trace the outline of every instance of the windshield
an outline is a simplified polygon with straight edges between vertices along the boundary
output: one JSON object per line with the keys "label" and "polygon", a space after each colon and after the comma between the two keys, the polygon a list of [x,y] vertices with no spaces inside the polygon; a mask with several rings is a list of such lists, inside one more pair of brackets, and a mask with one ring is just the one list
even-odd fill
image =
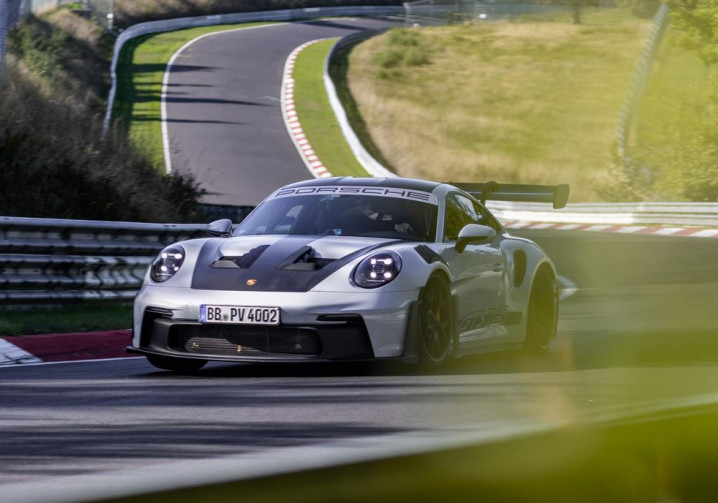
{"label": "windshield", "polygon": [[437,205],[429,203],[401,198],[360,194],[344,195],[301,195],[269,199],[256,208],[235,230],[234,236],[272,234],[309,235],[329,235],[378,237],[419,241],[434,241],[436,233]]}

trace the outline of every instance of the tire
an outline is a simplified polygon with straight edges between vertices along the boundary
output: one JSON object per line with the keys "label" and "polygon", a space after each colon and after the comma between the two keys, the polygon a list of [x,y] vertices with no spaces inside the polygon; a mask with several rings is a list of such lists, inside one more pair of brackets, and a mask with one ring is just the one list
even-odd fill
{"label": "tire", "polygon": [[158,368],[178,372],[193,372],[202,368],[208,361],[203,360],[175,357],[169,357],[157,355],[148,355],[146,357],[150,364]]}
{"label": "tire", "polygon": [[555,284],[555,279],[551,271],[544,267],[538,271],[534,280],[527,310],[526,331],[524,349],[531,353],[543,353],[547,351],[553,338],[556,334],[558,314],[558,299]]}
{"label": "tire", "polygon": [[453,341],[453,311],[448,282],[441,276],[435,275],[430,277],[420,296],[421,305],[419,319],[418,350],[419,360],[422,365],[436,367],[444,363],[451,353]]}

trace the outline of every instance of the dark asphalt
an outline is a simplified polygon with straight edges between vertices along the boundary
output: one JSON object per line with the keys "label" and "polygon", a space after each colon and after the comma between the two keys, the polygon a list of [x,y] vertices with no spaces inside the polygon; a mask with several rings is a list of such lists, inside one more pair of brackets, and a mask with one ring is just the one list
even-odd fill
{"label": "dark asphalt", "polygon": [[321,38],[341,37],[365,29],[375,29],[398,25],[399,21],[363,19],[341,19],[276,25],[221,33],[198,40],[177,57],[171,73],[167,98],[168,132],[173,169],[185,173],[191,172],[207,193],[203,201],[210,204],[235,205],[256,205],[271,192],[282,185],[313,177],[299,156],[287,132],[282,116],[280,99],[282,78],[285,62],[292,51],[305,42]]}
{"label": "dark asphalt", "polygon": [[213,364],[194,376],[179,376],[157,371],[142,359],[0,368],[0,483],[41,481],[49,477],[93,473],[233,454],[251,455],[269,448],[316,444],[338,439],[451,428],[486,428],[495,422],[530,421],[540,424],[584,418],[619,409],[716,392],[718,375],[718,340],[716,336],[718,276],[717,240],[535,231],[530,233],[554,256],[562,274],[576,281],[580,291],[563,304],[559,336],[547,357],[531,358],[515,353],[500,353],[463,359],[439,372],[429,375],[399,363],[335,365],[241,365]]}

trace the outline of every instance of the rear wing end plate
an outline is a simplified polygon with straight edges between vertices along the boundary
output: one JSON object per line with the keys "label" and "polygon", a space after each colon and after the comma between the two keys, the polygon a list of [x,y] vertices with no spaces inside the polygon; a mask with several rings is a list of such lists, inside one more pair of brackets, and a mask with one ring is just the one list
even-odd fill
{"label": "rear wing end plate", "polygon": [[488,200],[522,202],[532,202],[551,203],[554,209],[564,208],[567,203],[569,195],[569,184],[549,185],[509,184],[500,184],[494,181],[482,183],[456,183],[450,182],[450,184],[467,192],[479,200],[484,204]]}

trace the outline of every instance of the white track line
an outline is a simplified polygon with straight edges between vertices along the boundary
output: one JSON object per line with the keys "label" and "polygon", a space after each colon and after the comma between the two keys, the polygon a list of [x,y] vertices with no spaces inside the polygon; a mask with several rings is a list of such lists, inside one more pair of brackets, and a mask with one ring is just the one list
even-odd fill
{"label": "white track line", "polygon": [[4,339],[0,339],[0,366],[13,366],[21,364],[24,366],[28,364],[37,364],[42,362],[41,359],[27,352]]}
{"label": "white track line", "polygon": [[103,358],[94,359],[74,360],[43,362],[38,357],[37,361],[28,363],[20,362],[5,364],[0,361],[0,369],[13,368],[20,367],[19,363],[22,363],[22,368],[34,366],[69,364],[81,364],[86,363],[107,362],[114,361],[135,360],[144,359],[144,356],[129,356],[125,357]]}

